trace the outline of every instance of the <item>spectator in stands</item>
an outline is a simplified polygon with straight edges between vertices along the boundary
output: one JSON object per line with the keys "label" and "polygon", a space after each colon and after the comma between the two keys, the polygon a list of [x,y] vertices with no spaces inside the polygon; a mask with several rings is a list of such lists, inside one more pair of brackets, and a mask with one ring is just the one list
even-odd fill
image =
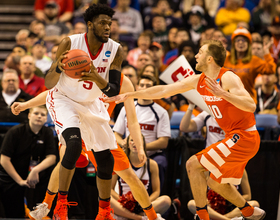
{"label": "spectator in stands", "polygon": [[79,22],[85,23],[84,22],[83,15],[86,10],[93,2],[92,0],[82,0],[84,1],[77,0],[73,0],[74,4],[74,10],[73,14],[72,23],[75,24]]}
{"label": "spectator in stands", "polygon": [[[227,49],[228,46],[228,42],[224,35],[222,31],[218,29],[217,29],[215,30],[214,31],[212,36],[212,40],[217,40],[221,41],[225,49]],[[227,51],[227,55],[229,54],[228,49]]]}
{"label": "spectator in stands", "polygon": [[153,60],[150,53],[143,53],[139,55],[136,66],[138,77],[140,73],[144,67],[145,66],[148,64],[154,64],[153,61]]}
{"label": "spectator in stands", "polygon": [[129,49],[127,44],[124,42],[120,42],[121,45],[123,49],[123,61],[121,66],[123,67],[130,64],[128,62],[127,59]]}
{"label": "spectator in stands", "polygon": [[[13,115],[11,111],[10,106],[15,102],[22,101],[26,101],[34,97],[26,93],[19,88],[19,80],[18,73],[13,69],[6,69],[3,74],[2,81],[1,80],[2,91],[0,94],[0,121],[3,122],[19,122],[17,123],[27,122],[28,117],[28,111],[24,111],[22,112],[17,116]],[[0,127],[1,134],[2,133],[6,133],[7,131],[10,127],[8,126],[2,126],[4,127]]]}
{"label": "spectator in stands", "polygon": [[61,22],[65,22],[70,21],[73,15],[74,7],[74,1],[72,0],[66,0],[62,1],[58,0],[36,0],[34,6],[34,10],[36,19],[43,21],[46,21],[47,19],[45,12],[44,14],[44,9],[46,5],[52,5],[56,4],[57,5],[59,9],[58,14],[60,23]]}
{"label": "spectator in stands", "polygon": [[196,6],[192,6],[191,11],[186,15],[186,19],[183,19],[187,22],[186,23],[184,27],[189,30],[191,40],[196,44],[198,44],[199,40],[200,40],[201,34],[206,28],[207,27],[204,21],[205,17],[204,19],[205,12],[203,8],[201,6],[195,5]]}
{"label": "spectator in stands", "polygon": [[257,101],[256,96],[256,92],[254,88],[254,83],[256,78],[258,74],[274,74],[276,69],[276,65],[272,57],[269,52],[269,47],[270,49],[272,43],[271,41],[264,46],[264,53],[265,51],[264,60],[253,55],[251,49],[252,40],[250,32],[243,28],[238,28],[233,32],[231,39],[232,40],[231,47],[231,53],[226,58],[224,65],[225,68],[232,69],[241,79],[246,89],[254,100],[256,103]]}
{"label": "spectator in stands", "polygon": [[279,92],[280,90],[280,61],[278,61],[277,64],[276,73],[277,81],[276,85]]}
{"label": "spectator in stands", "polygon": [[50,58],[49,57],[45,55],[47,51],[46,46],[46,45],[45,41],[41,40],[38,41],[34,43],[32,50],[32,54],[35,60],[35,66],[40,69],[43,73],[44,74],[46,74],[46,70],[47,72],[51,66],[52,62]]}
{"label": "spectator in stands", "polygon": [[[184,27],[186,27],[188,29],[190,25],[190,23],[188,23],[190,16],[190,14],[194,13],[197,9],[198,10],[202,13],[203,16],[201,17],[202,19],[202,24],[207,27],[214,27],[215,25],[213,17],[216,13],[216,10],[214,14],[214,15],[210,16],[208,12],[208,10],[206,6],[206,3],[207,1],[209,6],[209,1],[201,0],[193,0],[195,1],[189,1],[190,4],[192,2],[192,6],[191,4],[188,9],[184,14],[183,17],[184,23]],[[218,7],[217,2],[218,1],[213,1],[212,0],[211,5],[215,7],[215,3]],[[183,8],[185,5],[184,5],[187,1],[185,0],[183,4]],[[185,7],[183,10],[185,11]]]}
{"label": "spectator in stands", "polygon": [[[225,133],[220,127],[214,118],[204,111],[192,119],[191,119],[193,111],[195,105],[190,102],[189,107],[182,119],[180,125],[180,131],[185,132],[196,132],[202,130],[206,125],[206,143],[205,147],[207,147],[214,143],[215,143],[225,138]],[[210,219],[228,219],[236,217],[241,215],[240,209],[236,208],[227,213],[226,212],[231,204],[230,204],[223,198],[212,190],[208,189],[207,195],[208,201],[208,205],[207,209],[209,213]],[[245,169],[241,182],[240,187],[242,192],[242,196],[247,200],[250,205],[255,207],[259,207],[259,203],[256,201],[251,201],[251,192],[247,173]],[[188,204],[189,209],[194,215],[196,212],[196,206],[194,200],[190,200]]]}
{"label": "spectator in stands", "polygon": [[[166,148],[168,144],[168,141],[171,135],[170,126],[170,120],[167,111],[157,104],[152,101],[154,100],[138,99],[135,103],[136,112],[138,121],[140,125],[141,131],[145,138],[147,145],[147,153],[150,158],[156,161],[159,167],[160,184],[161,190],[164,182],[164,174],[167,167],[167,161],[163,151],[162,150]],[[113,129],[117,138],[117,142],[122,145],[127,141],[122,138],[124,134],[127,139],[129,132],[127,126],[125,109],[123,108],[120,113],[115,124]],[[156,85],[156,78],[146,75],[139,79],[138,84],[137,90],[142,90],[149,87]]]}
{"label": "spectator in stands", "polygon": [[15,45],[12,50],[12,55],[14,56],[18,56],[22,57],[22,56],[26,55],[27,51],[26,47],[22,45]]}
{"label": "spectator in stands", "polygon": [[257,7],[253,10],[251,19],[252,27],[253,31],[261,33],[265,31],[267,28],[267,27],[271,25],[273,17],[276,15],[275,5],[275,1],[271,0],[260,0]]}
{"label": "spectator in stands", "polygon": [[[54,139],[53,132],[50,128],[43,126],[47,120],[47,110],[45,106],[39,106],[31,109],[28,115],[29,122],[15,126],[8,131],[4,138],[1,149],[0,166],[0,197],[5,213],[6,218],[25,218],[24,197],[26,187],[31,188],[35,188],[43,176],[41,175],[44,170],[56,163],[56,152],[57,152]],[[40,200],[34,202],[40,202]]]}
{"label": "spectator in stands", "polygon": [[167,24],[164,16],[159,14],[155,15],[154,15],[152,19],[152,30],[154,35],[153,40],[154,42],[158,42],[159,43],[164,47],[166,46],[168,39],[168,33]]}
{"label": "spectator in stands", "polygon": [[279,91],[275,88],[276,83],[277,79],[276,75],[272,74],[270,75],[262,75],[262,84],[256,89],[257,93],[257,104],[256,113],[261,114],[273,114],[277,115],[277,106],[279,105],[280,97]]}
{"label": "spectator in stands", "polygon": [[59,6],[57,3],[53,2],[49,2],[47,3],[46,3],[43,11],[45,15],[45,20],[44,18],[45,24],[45,31],[46,35],[44,39],[47,43],[47,51],[51,51],[50,50],[54,44],[59,43],[65,37],[66,37],[69,32],[69,28],[62,22],[60,21],[58,16],[59,14]]}
{"label": "spectator in stands", "polygon": [[152,29],[152,23],[153,17],[157,15],[161,15],[165,18],[167,26],[167,29],[170,29],[172,27],[181,27],[182,25],[182,15],[180,10],[179,12],[179,10],[174,13],[173,8],[170,7],[170,3],[174,2],[175,1],[161,0],[157,0],[156,3],[155,7],[152,8],[152,10],[147,12],[143,15],[146,29]]}
{"label": "spectator in stands", "polygon": [[146,30],[141,33],[137,41],[137,45],[139,46],[129,51],[127,56],[127,60],[129,64],[135,66],[133,67],[137,67],[137,61],[140,54],[145,53],[149,53],[149,48],[151,44],[152,40],[152,32],[148,30]]}
{"label": "spectator in stands", "polygon": [[[254,55],[262,59],[262,60],[266,60],[264,58],[265,52],[264,54],[263,44],[262,40],[260,41],[252,41],[252,55]],[[255,88],[261,85],[262,83],[262,75],[259,73],[257,77],[256,76],[254,86]]]}
{"label": "spectator in stands", "polygon": [[270,52],[273,57],[275,62],[277,63],[279,59],[280,53],[280,16],[275,16],[273,19],[271,26],[269,27],[269,31],[271,32],[273,40],[273,44],[271,48],[270,47]]}
{"label": "spectator in stands", "polygon": [[44,79],[35,75],[35,71],[36,69],[35,65],[35,61],[33,57],[29,55],[26,55],[22,57],[20,61],[20,67],[21,74],[19,78],[19,86],[22,90],[31,95],[34,96],[38,95],[41,92],[46,90],[45,83]]}
{"label": "spectator in stands", "polygon": [[157,42],[153,42],[150,47],[150,51],[151,51],[150,53],[152,57],[154,64],[158,70],[159,74],[159,75],[165,70],[167,66],[163,64],[163,59],[164,53],[162,45]]}
{"label": "spectator in stands", "polygon": [[178,30],[175,38],[176,48],[166,53],[165,57],[164,58],[163,62],[165,65],[169,65],[172,61],[178,57],[178,48],[180,44],[184,41],[190,40],[189,32],[185,29],[183,28],[179,28]]}
{"label": "spectator in stands", "polygon": [[130,47],[132,46],[134,47],[137,40],[139,36],[143,31],[144,30],[142,17],[139,11],[134,9],[129,6],[130,4],[130,0],[117,0],[117,4],[115,8],[114,7],[115,13],[113,17],[113,18],[117,19],[119,23],[120,41],[122,41],[128,43]]}
{"label": "spectator in stands", "polygon": [[42,21],[36,20],[35,20],[33,24],[32,26],[31,24],[32,29],[30,30],[33,31],[36,35],[37,33],[38,38],[40,39],[44,39],[44,38],[46,35],[45,29],[45,25]]}
{"label": "spectator in stands", "polygon": [[243,21],[247,23],[249,23],[250,19],[250,13],[248,9],[242,7],[243,3],[243,0],[227,0],[225,4],[225,7],[220,8],[217,12],[215,19],[215,22],[219,29],[221,29],[226,36],[230,36],[236,29],[239,22]]}
{"label": "spectator in stands", "polygon": [[[159,171],[157,163],[153,160],[147,157],[147,161],[142,167],[138,167],[139,161],[137,154],[137,150],[133,141],[132,137],[130,135],[127,137],[125,151],[129,159],[131,165],[134,171],[143,183],[145,187],[149,194],[150,200],[151,201],[156,213],[158,213],[162,215],[168,210],[171,205],[171,201],[170,197],[166,195],[160,196],[160,186]],[[120,176],[114,175],[112,179],[112,192],[111,190],[112,197],[111,202],[113,210],[114,208],[115,219],[128,219],[141,220],[143,219],[141,213],[143,213],[142,209],[133,197],[129,186]],[[119,194],[114,190],[116,184],[118,180],[119,186]],[[134,203],[136,207],[129,207],[128,204],[129,202]],[[145,138],[143,136],[144,148],[146,150],[145,142]]]}
{"label": "spectator in stands", "polygon": [[26,42],[26,40],[30,32],[30,31],[26,29],[22,29],[20,30],[19,30],[15,37],[16,41],[16,44],[25,46]]}
{"label": "spectator in stands", "polygon": [[116,41],[119,41],[120,31],[119,23],[117,19],[114,18],[110,21],[112,21],[111,27],[110,38]]}
{"label": "spectator in stands", "polygon": [[164,48],[164,55],[168,52],[176,48],[177,44],[176,46],[176,42],[175,40],[178,29],[177,27],[172,27],[171,29],[170,27],[168,34],[168,38],[166,46]]}
{"label": "spectator in stands", "polygon": [[196,73],[201,73],[195,69],[196,62],[195,57],[195,55],[197,52],[196,46],[194,45],[193,41],[189,40],[188,41],[184,41],[180,44],[178,49],[179,55],[184,55],[187,60],[192,68]]}
{"label": "spectator in stands", "polygon": [[262,41],[262,37],[260,33],[256,32],[252,32],[254,33],[251,33],[252,38],[252,42],[258,41]]}
{"label": "spectator in stands", "polygon": [[74,25],[73,30],[73,34],[79,34],[87,32],[87,27],[85,23],[83,22],[76,22]]}
{"label": "spectator in stands", "polygon": [[215,17],[216,13],[220,3],[220,0],[183,0],[182,3],[182,10],[184,14],[188,13],[193,5],[198,5],[202,7],[203,7],[204,11],[207,12],[208,12],[209,16],[213,17],[211,18]]}
{"label": "spectator in stands", "polygon": [[136,70],[133,66],[129,65],[126,65],[128,66],[124,66],[122,69],[122,72],[125,76],[129,78],[132,83],[134,87],[134,89],[136,89],[138,81],[138,78]]}
{"label": "spectator in stands", "polygon": [[51,54],[50,57],[52,61],[54,61],[56,57],[56,54],[59,44],[57,44],[53,46],[51,50]]}
{"label": "spectator in stands", "polygon": [[5,60],[5,64],[3,68],[4,72],[7,69],[12,69],[16,70],[17,74],[20,75],[20,71],[19,67],[20,65],[20,61],[21,57],[18,55],[13,55],[13,53],[10,53]]}
{"label": "spectator in stands", "polygon": [[31,55],[32,48],[35,42],[39,40],[38,35],[31,31],[30,32],[26,40],[26,45],[25,45],[27,49],[27,54]]}

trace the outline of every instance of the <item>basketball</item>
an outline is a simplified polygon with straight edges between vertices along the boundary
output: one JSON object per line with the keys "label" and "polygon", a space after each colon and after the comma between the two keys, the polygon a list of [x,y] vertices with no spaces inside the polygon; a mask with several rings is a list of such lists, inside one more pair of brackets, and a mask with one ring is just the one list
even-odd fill
{"label": "basketball", "polygon": [[64,69],[65,74],[72,78],[78,79],[81,77],[81,73],[84,72],[89,72],[90,68],[90,64],[91,60],[87,53],[85,51],[78,49],[75,49],[71,50],[66,54],[67,58],[63,59],[62,62],[63,63],[65,64]]}

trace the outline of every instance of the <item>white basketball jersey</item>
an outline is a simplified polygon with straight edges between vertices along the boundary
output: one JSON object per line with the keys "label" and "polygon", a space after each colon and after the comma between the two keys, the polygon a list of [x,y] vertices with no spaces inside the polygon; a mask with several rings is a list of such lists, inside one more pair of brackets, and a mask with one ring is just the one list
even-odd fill
{"label": "white basketball jersey", "polygon": [[[86,36],[87,32],[82,34],[78,34],[69,36],[71,42],[71,46],[70,50],[75,49],[80,49],[86,52],[92,60],[93,64],[102,78],[109,82],[109,74],[110,66],[114,59],[118,49],[119,44],[114,41],[109,39],[107,43],[103,43],[100,48],[97,54],[93,56],[90,51]],[[90,81],[84,81],[78,82],[79,79],[74,79],[69,77],[63,72],[62,72],[59,80],[56,87],[59,91],[71,99],[77,102],[88,102],[93,101],[100,96],[101,96],[102,92],[94,82]]]}
{"label": "white basketball jersey", "polygon": [[202,128],[202,127],[206,126],[207,131],[206,132],[207,135],[206,140],[206,147],[210,146],[212,144],[224,139],[225,137],[225,133],[219,126],[215,119],[209,115],[206,111],[202,111],[198,116],[193,119],[197,126],[197,131],[201,130]]}

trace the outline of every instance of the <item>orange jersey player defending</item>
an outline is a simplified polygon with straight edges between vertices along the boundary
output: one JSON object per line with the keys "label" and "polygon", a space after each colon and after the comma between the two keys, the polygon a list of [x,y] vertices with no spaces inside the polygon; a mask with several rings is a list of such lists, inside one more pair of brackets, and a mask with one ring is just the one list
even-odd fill
{"label": "orange jersey player defending", "polygon": [[[160,220],[162,219],[159,214],[157,215],[150,201],[149,197],[145,188],[143,184],[135,174],[131,167],[128,159],[126,155],[122,149],[118,145],[118,148],[111,151],[115,161],[114,166],[114,171],[126,181],[130,186],[132,190],[133,195],[139,203],[147,216],[143,218],[153,220],[155,219]],[[53,171],[51,177],[49,181],[48,188],[44,201],[35,208],[36,209],[29,214],[30,218],[38,220],[46,217],[49,212],[52,205],[53,200],[56,195],[58,190],[59,162]],[[134,104],[133,100],[129,100],[124,103],[125,108],[129,110],[127,114],[128,120],[128,125],[132,133],[132,136],[137,140],[138,144],[136,144],[141,156],[143,152],[143,143],[141,134],[139,126],[134,108]],[[31,107],[43,104],[46,102],[47,92],[42,93],[28,102],[15,102],[11,108],[13,113],[17,115],[22,111]],[[87,160],[84,153],[85,151],[93,164],[97,167],[97,165],[92,151],[88,151],[83,143],[83,150],[81,155],[76,164],[76,167],[82,167],[87,165]],[[121,88],[120,93],[124,93],[130,91],[134,91],[133,86],[128,78],[123,75],[121,77]],[[110,116],[116,104],[114,102],[110,103],[104,103],[107,109]],[[127,218],[142,220],[142,216],[136,215],[134,213],[132,217],[129,212]],[[60,148],[60,159],[65,151],[65,146],[61,145]],[[141,166],[144,164],[138,164]],[[146,158],[144,161],[146,162]]]}
{"label": "orange jersey player defending", "polygon": [[[263,219],[266,212],[259,208],[250,206],[233,185],[240,183],[244,169],[247,163],[258,151],[260,140],[258,132],[255,125],[254,112],[256,107],[254,101],[244,87],[239,77],[233,72],[222,67],[226,57],[226,51],[220,41],[205,41],[198,53],[195,57],[197,62],[196,69],[203,73],[199,75],[193,75],[173,84],[161,86],[157,86],[144,90],[120,95],[106,99],[105,101],[112,101],[121,102],[131,98],[152,99],[157,99],[185,92],[192,89],[197,89],[212,112],[218,124],[225,132],[225,138],[220,142],[211,145],[207,148],[197,154],[192,156],[186,163],[186,167],[196,205],[196,220],[209,220],[209,215],[207,211],[207,202],[206,197],[207,185],[241,210],[242,214],[245,219]],[[210,178],[206,179],[204,173],[206,170],[211,172]]]}

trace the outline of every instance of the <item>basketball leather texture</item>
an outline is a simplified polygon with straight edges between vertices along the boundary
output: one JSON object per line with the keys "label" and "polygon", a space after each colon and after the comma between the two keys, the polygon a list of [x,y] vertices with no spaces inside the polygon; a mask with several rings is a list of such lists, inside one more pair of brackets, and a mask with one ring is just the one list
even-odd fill
{"label": "basketball leather texture", "polygon": [[63,59],[62,62],[63,63],[65,64],[64,69],[65,74],[72,78],[78,79],[81,77],[81,73],[84,72],[89,72],[90,68],[90,64],[91,60],[87,53],[85,51],[78,49],[75,49],[71,50],[66,54],[67,58]]}

